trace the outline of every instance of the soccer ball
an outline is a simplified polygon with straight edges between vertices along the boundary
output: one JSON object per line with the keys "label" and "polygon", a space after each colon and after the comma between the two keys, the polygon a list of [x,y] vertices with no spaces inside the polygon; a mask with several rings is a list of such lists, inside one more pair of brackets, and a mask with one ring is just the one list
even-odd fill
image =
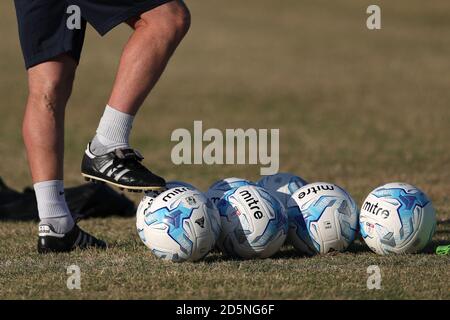
{"label": "soccer ball", "polygon": [[165,191],[155,198],[145,195],[138,207],[136,224],[138,233],[144,244],[159,258],[176,262],[199,260],[208,254],[215,245],[220,233],[220,216],[215,206],[198,190],[191,190],[186,187],[176,187]]}
{"label": "soccer ball", "polygon": [[271,256],[277,252],[283,244],[287,235],[288,226],[286,213],[280,202],[267,191],[260,187],[253,185],[245,185],[240,187],[229,190],[220,200],[217,206],[219,210],[222,223],[222,231],[218,242],[218,246],[226,255],[248,259],[253,258],[266,258]]}
{"label": "soccer ball", "polygon": [[233,177],[217,181],[211,185],[206,193],[206,197],[216,205],[217,205],[221,197],[228,191],[235,188],[246,185],[255,184],[249,180]]}
{"label": "soccer ball", "polygon": [[358,209],[352,197],[342,188],[334,184],[323,182],[316,182],[304,186],[296,191],[292,196],[288,203],[289,231],[288,238],[290,242],[298,251],[304,254],[326,253],[332,251],[344,251],[352,242],[356,236],[358,219]]}
{"label": "soccer ball", "polygon": [[421,251],[430,242],[435,230],[436,222],[435,211],[430,200],[421,190],[409,184],[403,183],[390,183],[377,188],[370,193],[364,201],[361,209],[360,218],[360,226],[361,234],[367,245],[375,252],[382,255],[393,253],[413,253]]}
{"label": "soccer ball", "polygon": [[301,187],[307,184],[307,182],[301,178],[292,174],[288,173],[277,173],[277,174],[266,176],[261,179],[257,182],[257,185],[266,189],[279,200],[287,208],[288,201],[291,197],[293,193]]}

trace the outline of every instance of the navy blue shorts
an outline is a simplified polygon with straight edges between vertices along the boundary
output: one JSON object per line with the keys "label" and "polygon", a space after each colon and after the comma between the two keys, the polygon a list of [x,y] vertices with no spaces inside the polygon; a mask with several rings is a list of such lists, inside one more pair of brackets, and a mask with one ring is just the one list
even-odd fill
{"label": "navy blue shorts", "polygon": [[[15,0],[16,11],[18,22],[20,41],[27,69],[53,58],[63,53],[69,53],[78,63],[82,50],[87,22],[95,28],[99,34],[103,35],[119,24],[172,0]],[[78,6],[81,17],[81,25],[79,29],[74,27],[73,12],[69,6]],[[71,22],[68,27],[67,20]]]}

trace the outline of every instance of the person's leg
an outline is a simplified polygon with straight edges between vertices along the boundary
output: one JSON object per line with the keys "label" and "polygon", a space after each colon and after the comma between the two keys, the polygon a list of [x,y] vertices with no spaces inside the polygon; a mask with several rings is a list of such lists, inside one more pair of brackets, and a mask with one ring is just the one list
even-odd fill
{"label": "person's leg", "polygon": [[39,228],[38,253],[69,251],[78,248],[98,247],[105,248],[106,244],[80,229],[75,223],[65,200],[63,180],[64,128],[65,107],[71,93],[77,62],[67,54],[62,54],[46,62],[37,65],[28,69],[29,95],[27,103],[23,125],[23,135],[35,190],[40,221]]}
{"label": "person's leg", "polygon": [[81,29],[72,30],[67,28],[66,20],[67,2],[58,0],[15,0],[15,4],[21,45],[24,57],[25,66],[27,70],[29,91],[22,130],[35,191],[40,221],[39,228],[38,253],[70,251],[76,248],[100,247],[105,248],[106,244],[83,231],[76,225],[65,200],[63,181],[64,124],[65,106],[70,96],[76,69],[82,50],[85,32],[86,21],[82,21]]}
{"label": "person's leg", "polygon": [[28,69],[29,93],[23,125],[23,135],[35,190],[39,216],[40,220],[38,248],[38,253],[69,251],[77,247],[81,248],[94,247],[106,248],[106,244],[77,227],[67,205],[64,194],[63,175],[64,131],[64,122],[65,108],[70,95],[77,65],[77,61],[65,53]]}
{"label": "person's leg", "polygon": [[65,233],[72,229],[74,222],[64,199],[63,176],[64,130],[64,121],[65,107],[71,93],[77,62],[67,55],[61,55],[51,60],[28,69],[28,76],[29,94],[23,124],[23,135],[32,177],[36,193],[41,224],[50,224],[57,233]]}
{"label": "person's leg", "polygon": [[88,180],[106,182],[130,191],[160,190],[165,187],[164,179],[154,174],[141,164],[142,156],[137,152],[129,147],[129,136],[135,115],[163,72],[171,56],[190,27],[190,14],[183,2],[179,0],[174,0],[144,13],[126,22],[135,30],[124,49],[110,99],[97,129],[96,135],[86,149],[81,168],[82,175]]}
{"label": "person's leg", "polygon": [[72,58],[66,55],[62,55],[52,60],[28,69],[28,80],[29,92],[23,125],[23,136],[27,151],[32,177],[34,183],[51,180],[63,180],[63,174],[64,128],[64,117],[66,104],[70,96],[71,92],[77,64]]}
{"label": "person's leg", "polygon": [[111,95],[104,115],[97,130],[97,134],[92,143],[91,150],[94,154],[101,155],[119,148],[128,148],[128,138],[133,120],[135,115],[163,72],[170,58],[190,27],[190,14],[184,3],[178,0],[170,2],[144,13],[127,23],[135,30],[124,49]]}

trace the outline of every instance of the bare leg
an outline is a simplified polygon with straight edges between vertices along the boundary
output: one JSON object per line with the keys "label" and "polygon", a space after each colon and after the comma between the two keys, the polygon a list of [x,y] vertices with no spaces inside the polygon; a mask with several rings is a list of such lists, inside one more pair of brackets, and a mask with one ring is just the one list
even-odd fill
{"label": "bare leg", "polygon": [[53,60],[43,63],[28,70],[29,93],[23,125],[23,136],[27,151],[29,165],[34,183],[42,181],[55,180],[63,180],[64,126],[65,106],[70,96],[77,63],[67,55],[61,55]]}
{"label": "bare leg", "polygon": [[124,49],[110,99],[108,104],[118,110],[131,115],[135,115],[145,99],[158,80],[165,68],[171,56],[182,39],[189,29],[190,23],[190,15],[184,3],[180,1],[172,1],[145,13],[132,21],[127,22],[135,30]]}

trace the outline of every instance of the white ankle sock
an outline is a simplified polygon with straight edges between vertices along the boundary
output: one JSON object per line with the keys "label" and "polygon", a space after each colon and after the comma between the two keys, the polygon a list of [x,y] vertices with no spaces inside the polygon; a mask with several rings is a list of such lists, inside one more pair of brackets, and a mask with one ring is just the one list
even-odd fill
{"label": "white ankle sock", "polygon": [[65,199],[63,181],[59,180],[51,180],[34,184],[34,188],[38,206],[39,217],[41,221],[39,225],[49,224],[54,228],[55,232],[63,234],[66,233],[72,229],[75,223],[71,215]]}
{"label": "white ankle sock", "polygon": [[129,148],[129,137],[132,127],[134,116],[122,112],[115,109],[108,105],[107,105],[96,132],[96,135],[91,143],[91,152],[97,155],[102,155],[119,148]]}

